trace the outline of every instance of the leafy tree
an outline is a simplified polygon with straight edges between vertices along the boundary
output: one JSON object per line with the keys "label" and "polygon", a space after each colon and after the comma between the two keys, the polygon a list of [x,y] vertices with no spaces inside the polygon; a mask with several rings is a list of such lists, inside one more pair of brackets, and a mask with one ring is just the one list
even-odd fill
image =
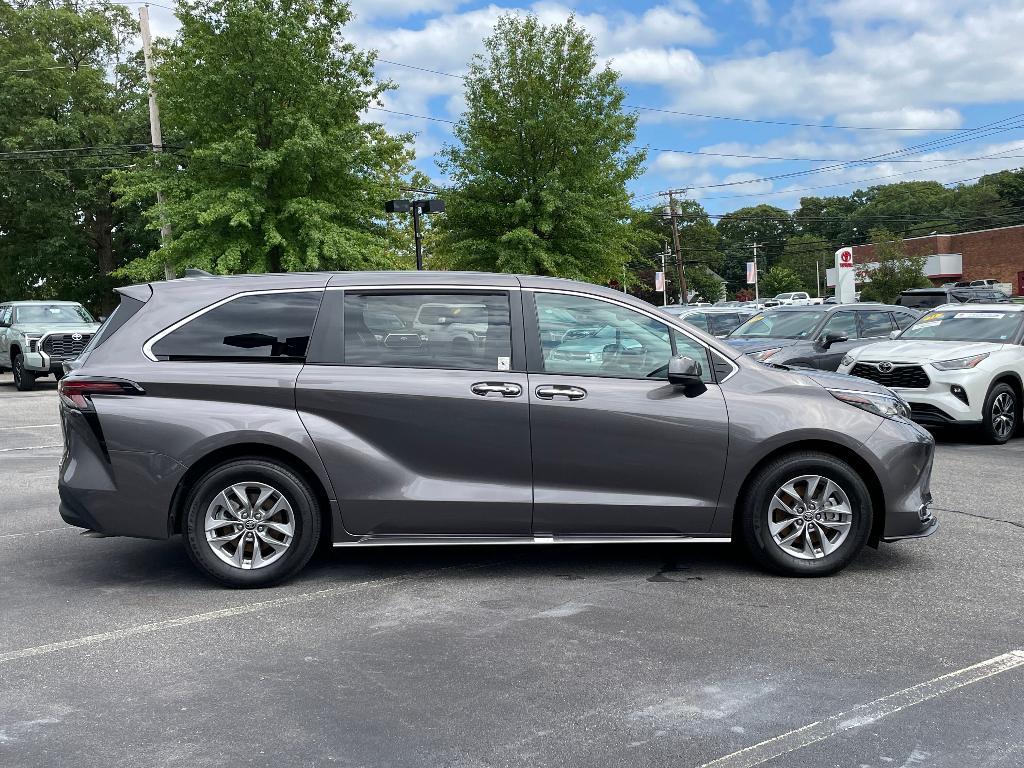
{"label": "leafy tree", "polygon": [[865,193],[859,190],[848,196],[810,197],[802,198],[800,207],[792,216],[801,233],[816,235],[835,246],[854,243],[857,235],[854,229],[859,223],[852,219],[858,209],[865,204]]}
{"label": "leafy tree", "polygon": [[939,182],[929,181],[914,181],[870,187],[864,195],[864,202],[849,219],[861,235],[880,227],[904,237],[926,234],[934,230],[950,230],[949,210],[953,201],[953,193]]}
{"label": "leafy tree", "polygon": [[724,285],[721,279],[707,267],[703,265],[688,267],[685,274],[689,291],[693,292],[690,297],[691,301],[698,300],[713,302],[720,300],[723,296]]}
{"label": "leafy tree", "polygon": [[817,295],[820,286],[824,285],[826,268],[834,264],[834,251],[827,242],[817,235],[809,234],[799,234],[787,238],[783,254],[779,261],[779,266],[784,267],[793,273],[799,281],[799,290],[803,290],[812,295]]}
{"label": "leafy tree", "polygon": [[786,238],[796,233],[796,226],[791,215],[786,210],[770,205],[763,204],[738,209],[721,218],[717,227],[726,249],[745,249],[750,261],[752,257],[751,244],[758,243],[761,247],[759,251],[759,263],[765,267],[773,265],[781,256],[784,249]]}
{"label": "leafy tree", "polygon": [[889,230],[876,229],[871,232],[871,239],[875,246],[875,259],[877,266],[873,269],[861,269],[857,278],[862,281],[869,280],[863,287],[861,293],[861,301],[879,301],[885,303],[893,303],[901,291],[913,288],[931,286],[930,281],[924,276],[924,267],[925,257],[908,256],[905,252],[902,239]]}
{"label": "leafy tree", "polygon": [[[178,267],[195,266],[221,273],[385,267],[401,265],[394,248],[402,242],[401,230],[384,222],[383,201],[397,195],[401,176],[410,169],[406,138],[390,136],[379,124],[360,120],[360,114],[390,86],[374,81],[373,56],[342,40],[341,33],[352,14],[342,0],[183,0],[177,7],[181,26],[174,40],[158,48],[156,75],[165,142],[185,146],[185,152],[122,177],[119,187],[126,204],[146,204],[150,226],[156,228],[165,215],[174,230],[170,245],[127,266],[125,274],[143,279],[159,274],[166,259]],[[162,209],[153,203],[158,188],[167,199]]]}
{"label": "leafy tree", "polygon": [[800,290],[800,281],[797,275],[789,269],[779,265],[775,265],[767,270],[761,278],[759,287],[761,296],[767,298],[773,297],[781,293]]}
{"label": "leafy tree", "polygon": [[136,163],[149,138],[140,58],[126,50],[137,29],[127,8],[106,1],[88,5],[70,1],[30,0],[14,6],[0,3],[0,147],[0,151],[24,153],[2,159],[0,172],[0,297],[78,299],[101,311],[112,301],[110,273],[127,259],[150,250],[155,239],[143,229],[137,206],[115,207],[111,168]]}
{"label": "leafy tree", "polygon": [[646,153],[628,150],[636,134],[636,116],[623,113],[624,92],[617,73],[608,66],[598,69],[593,39],[570,17],[565,24],[543,25],[536,16],[500,16],[491,36],[484,41],[486,53],[472,60],[466,82],[467,109],[454,130],[460,144],[444,147],[442,167],[454,184],[448,195],[448,212],[439,225],[437,264],[447,267],[556,275],[602,282],[621,278],[621,264],[639,255],[630,247],[635,234],[626,182],[638,176]]}

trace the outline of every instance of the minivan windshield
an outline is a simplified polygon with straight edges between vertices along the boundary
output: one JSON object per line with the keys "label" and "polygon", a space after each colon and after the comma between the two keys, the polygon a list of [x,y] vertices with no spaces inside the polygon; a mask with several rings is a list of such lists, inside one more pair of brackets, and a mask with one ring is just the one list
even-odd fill
{"label": "minivan windshield", "polygon": [[921,317],[911,326],[902,332],[900,339],[940,340],[947,341],[975,341],[1001,343],[1011,342],[1019,327],[1024,313],[964,309],[929,313]]}
{"label": "minivan windshield", "polygon": [[824,315],[823,312],[812,310],[808,311],[781,311],[769,312],[756,315],[731,333],[729,337],[765,337],[795,339],[802,339],[811,335]]}
{"label": "minivan windshield", "polygon": [[16,324],[79,324],[96,322],[85,308],[79,305],[55,305],[31,305],[15,307],[15,313],[14,320]]}

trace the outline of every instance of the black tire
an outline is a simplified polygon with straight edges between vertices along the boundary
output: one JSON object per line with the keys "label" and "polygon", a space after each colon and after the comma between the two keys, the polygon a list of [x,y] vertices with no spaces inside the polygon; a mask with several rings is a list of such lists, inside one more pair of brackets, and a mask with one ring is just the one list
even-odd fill
{"label": "black tire", "polygon": [[[213,579],[228,586],[242,588],[264,587],[284,581],[304,567],[316,550],[321,530],[321,515],[316,496],[306,481],[289,467],[276,461],[254,457],[232,460],[211,469],[196,482],[186,499],[183,533],[187,552],[195,565]],[[213,546],[207,543],[205,531],[206,512],[219,494],[234,484],[260,483],[271,487],[287,500],[292,509],[294,530],[290,545],[275,561],[262,567],[245,569],[227,563],[215,554]],[[251,540],[256,541],[254,531]]]}
{"label": "black tire", "polygon": [[[760,469],[752,479],[737,509],[736,529],[739,539],[756,562],[763,567],[789,576],[822,576],[834,574],[848,565],[857,555],[868,540],[873,520],[873,508],[869,490],[860,475],[847,463],[831,455],[817,452],[795,452],[778,458]],[[850,502],[851,524],[845,537],[832,552],[812,559],[804,559],[787,553],[774,539],[769,529],[769,518],[772,499],[785,483],[805,475],[816,475],[832,481],[842,489]],[[811,549],[825,550],[822,546],[814,546],[817,534],[811,534]],[[782,532],[788,535],[795,527]]]}
{"label": "black tire", "polygon": [[35,389],[36,373],[24,370],[24,359],[23,355],[19,353],[13,360],[13,373],[15,386],[18,391],[31,391]]}
{"label": "black tire", "polygon": [[1021,420],[1021,405],[1020,398],[1012,386],[1004,382],[1000,382],[991,387],[986,396],[983,407],[983,419],[981,427],[982,436],[985,441],[992,444],[1004,444],[1011,438],[1016,431]]}

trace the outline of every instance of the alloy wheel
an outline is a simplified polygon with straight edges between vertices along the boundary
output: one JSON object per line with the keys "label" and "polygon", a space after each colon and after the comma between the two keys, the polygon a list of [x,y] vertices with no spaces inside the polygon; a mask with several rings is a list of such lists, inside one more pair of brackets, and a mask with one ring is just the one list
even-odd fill
{"label": "alloy wheel", "polygon": [[777,546],[787,554],[802,559],[813,560],[823,558],[837,550],[847,538],[853,522],[853,512],[848,495],[836,482],[822,475],[802,475],[783,484],[772,497],[768,511],[768,528]]}
{"label": "alloy wheel", "polygon": [[1001,392],[993,401],[991,411],[991,420],[993,432],[1001,440],[1006,440],[1012,434],[1016,420],[1016,405],[1013,395],[1009,392]]}
{"label": "alloy wheel", "polygon": [[266,567],[278,560],[288,551],[295,534],[295,516],[291,504],[281,491],[267,484],[258,482],[235,483],[217,494],[207,508],[204,524],[207,543],[218,558],[237,569],[250,570]]}

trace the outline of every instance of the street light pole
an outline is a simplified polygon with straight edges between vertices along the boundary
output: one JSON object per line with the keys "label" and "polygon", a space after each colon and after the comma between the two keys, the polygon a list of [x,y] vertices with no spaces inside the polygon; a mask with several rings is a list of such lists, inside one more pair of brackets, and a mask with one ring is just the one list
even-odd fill
{"label": "street light pole", "polygon": [[390,213],[411,213],[413,218],[415,251],[417,270],[423,271],[422,240],[422,234],[420,226],[420,216],[428,214],[441,213],[445,212],[445,204],[443,200],[437,199],[429,199],[413,200],[397,199],[387,201],[384,206],[385,212]]}
{"label": "street light pole", "polygon": [[420,201],[414,201],[412,205],[412,211],[414,230],[414,235],[417,271],[423,271],[422,242],[420,227],[420,221],[421,205]]}

